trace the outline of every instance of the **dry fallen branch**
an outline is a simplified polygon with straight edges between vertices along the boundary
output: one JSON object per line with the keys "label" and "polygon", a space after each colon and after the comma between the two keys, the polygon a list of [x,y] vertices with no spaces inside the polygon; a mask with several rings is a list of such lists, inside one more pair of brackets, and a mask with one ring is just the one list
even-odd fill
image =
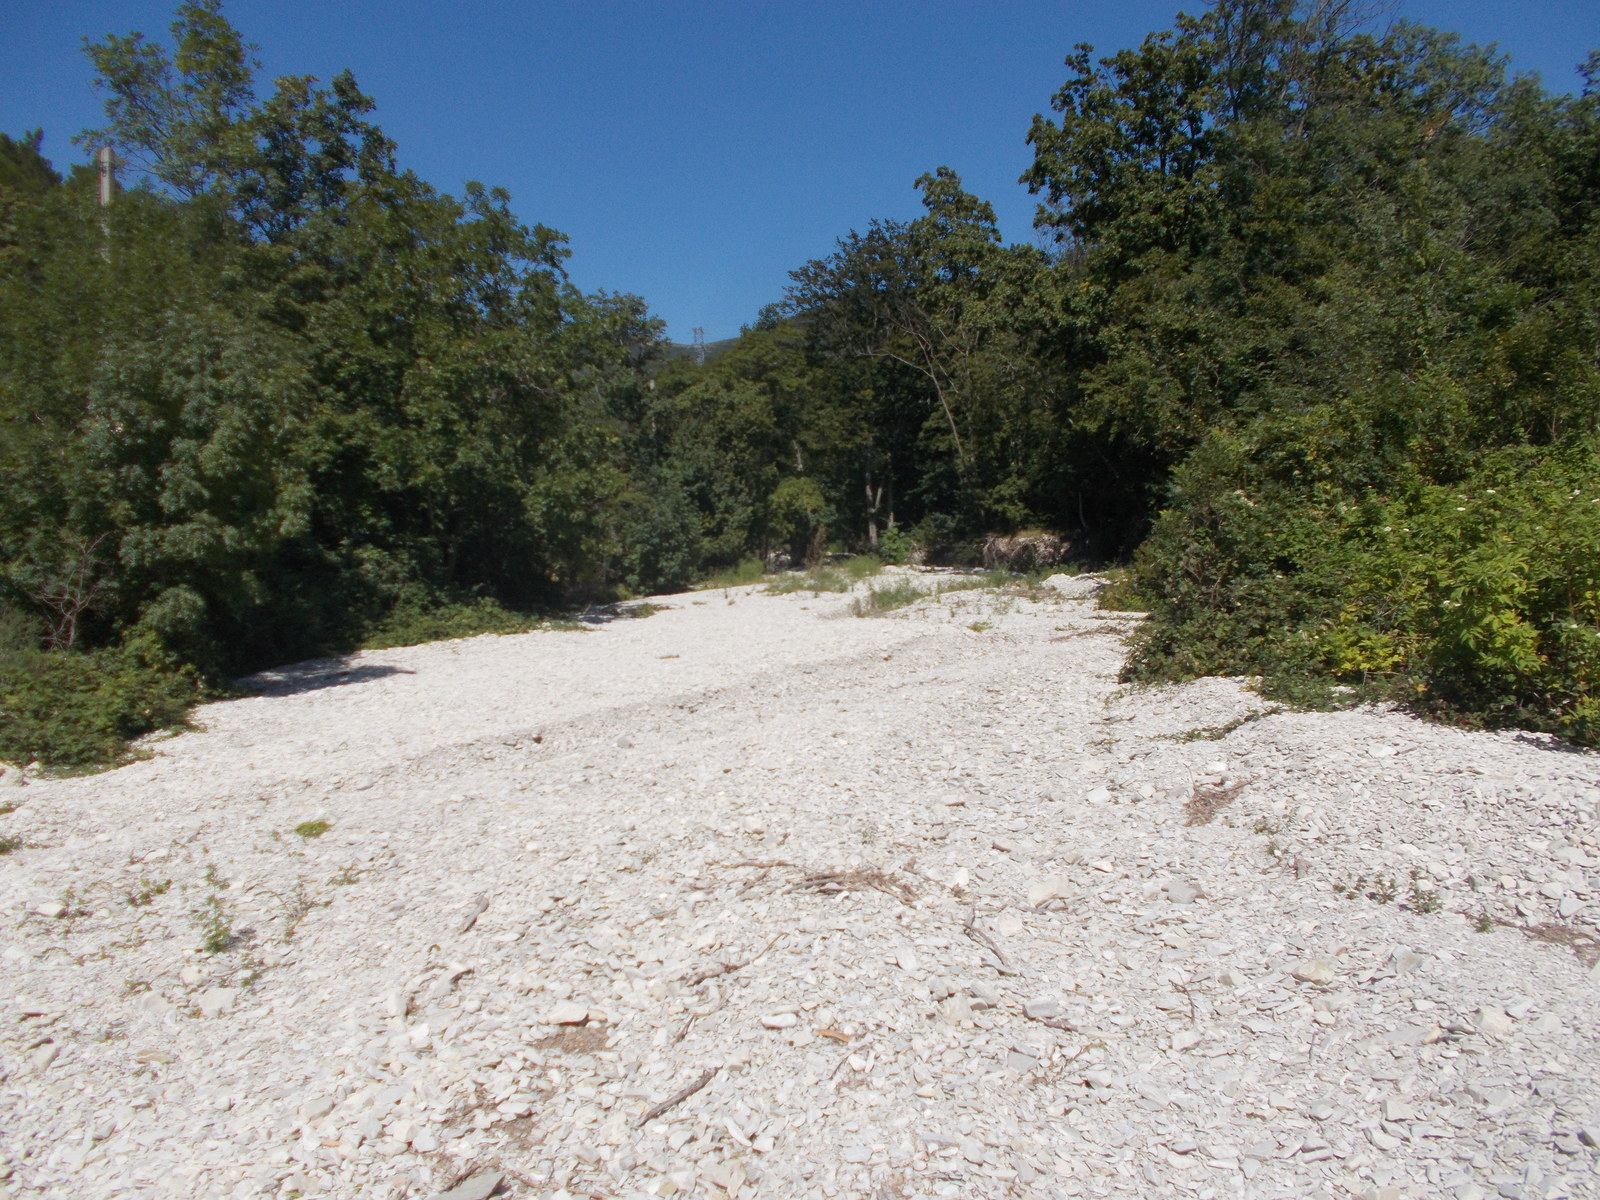
{"label": "dry fallen branch", "polygon": [[720,1066],[709,1068],[696,1080],[668,1098],[647,1110],[635,1123],[635,1128],[641,1128],[707,1086],[711,1080],[720,1070]]}
{"label": "dry fallen branch", "polygon": [[473,903],[456,930],[457,935],[463,935],[471,929],[479,917],[489,906],[489,897],[485,895],[477,898]]}
{"label": "dry fallen branch", "polygon": [[976,924],[976,903],[969,906],[969,912],[963,927],[963,933],[971,939],[980,943],[990,951],[994,959],[993,965],[1003,974],[1014,975],[1019,974],[1008,962],[998,945],[989,934]]}
{"label": "dry fallen branch", "polygon": [[684,985],[694,987],[709,980],[738,971],[765,956],[780,939],[786,935],[786,931],[778,933],[760,952],[748,959],[741,962],[721,962],[698,970],[683,978]]}
{"label": "dry fallen branch", "polygon": [[1193,788],[1190,799],[1184,803],[1185,825],[1194,826],[1209,824],[1221,810],[1231,804],[1234,798],[1252,781],[1242,780],[1227,786]]}
{"label": "dry fallen branch", "polygon": [[806,876],[789,889],[793,892],[807,891],[828,895],[833,895],[852,890],[867,889],[878,890],[908,906],[917,896],[912,887],[877,868],[856,868],[848,870],[818,872]]}
{"label": "dry fallen branch", "polygon": [[767,869],[779,867],[794,867],[798,864],[785,860],[778,860],[752,860],[729,863],[711,863],[707,865],[729,869],[746,868]]}

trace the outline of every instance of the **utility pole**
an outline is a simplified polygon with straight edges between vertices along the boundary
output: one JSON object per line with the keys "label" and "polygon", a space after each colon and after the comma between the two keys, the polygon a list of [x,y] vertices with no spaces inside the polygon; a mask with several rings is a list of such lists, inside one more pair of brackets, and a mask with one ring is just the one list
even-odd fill
{"label": "utility pole", "polygon": [[99,204],[101,208],[109,208],[113,198],[115,162],[113,149],[109,146],[102,146],[97,154],[99,181]]}
{"label": "utility pole", "polygon": [[693,327],[693,356],[697,366],[704,366],[706,355],[704,329],[700,327]]}
{"label": "utility pole", "polygon": [[102,257],[107,263],[111,260],[109,210],[113,200],[115,179],[115,157],[112,147],[108,145],[99,148],[97,155],[99,186],[99,206],[102,211],[100,221],[104,242],[102,249]]}

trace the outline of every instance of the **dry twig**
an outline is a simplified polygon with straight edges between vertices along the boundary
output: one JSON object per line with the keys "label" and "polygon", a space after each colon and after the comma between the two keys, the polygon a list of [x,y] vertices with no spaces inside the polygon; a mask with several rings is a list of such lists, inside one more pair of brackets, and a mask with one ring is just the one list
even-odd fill
{"label": "dry twig", "polygon": [[786,935],[787,930],[776,935],[759,953],[742,962],[722,962],[703,968],[683,978],[684,985],[694,987],[709,980],[743,969],[766,955],[779,940]]}
{"label": "dry twig", "polygon": [[1009,963],[998,945],[989,934],[976,924],[976,905],[974,902],[969,908],[969,912],[963,927],[963,934],[985,946],[994,956],[996,969],[1007,975],[1017,975],[1018,973]]}
{"label": "dry twig", "polygon": [[720,1070],[720,1065],[706,1069],[699,1078],[676,1093],[646,1111],[635,1123],[635,1128],[641,1128],[707,1086],[711,1080]]}

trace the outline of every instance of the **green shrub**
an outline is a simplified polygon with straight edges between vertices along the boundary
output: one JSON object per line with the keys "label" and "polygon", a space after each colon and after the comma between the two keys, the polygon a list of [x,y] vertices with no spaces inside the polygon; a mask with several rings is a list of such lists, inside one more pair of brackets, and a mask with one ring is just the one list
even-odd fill
{"label": "green shrub", "polygon": [[900,527],[892,527],[880,533],[876,553],[879,559],[890,565],[904,565],[917,545],[914,538]]}
{"label": "green shrub", "polygon": [[435,641],[472,637],[488,634],[513,634],[548,628],[576,628],[572,622],[553,621],[546,616],[509,610],[491,599],[483,598],[471,602],[449,603],[427,606],[406,602],[396,607],[370,630],[361,642],[361,648],[372,650],[417,645]]}
{"label": "green shrub", "polygon": [[129,740],[156,730],[181,725],[190,707],[205,696],[199,682],[191,672],[151,651],[119,648],[85,653],[28,649],[0,651],[0,760],[24,763],[35,760],[56,768],[85,768],[109,766],[125,759]]}
{"label": "green shrub", "polygon": [[1384,496],[1369,489],[1349,496],[1328,485],[1297,490],[1262,476],[1236,447],[1215,446],[1180,468],[1174,506],[1164,513],[1137,557],[1133,583],[1149,602],[1153,620],[1139,633],[1127,673],[1132,678],[1174,679],[1206,674],[1262,675],[1267,693],[1298,702],[1333,698],[1333,686],[1343,686],[1346,700],[1385,697],[1456,719],[1553,731],[1581,745],[1600,744],[1600,458],[1600,448],[1591,441],[1560,450],[1522,446],[1488,455],[1464,477],[1447,483],[1411,477]]}

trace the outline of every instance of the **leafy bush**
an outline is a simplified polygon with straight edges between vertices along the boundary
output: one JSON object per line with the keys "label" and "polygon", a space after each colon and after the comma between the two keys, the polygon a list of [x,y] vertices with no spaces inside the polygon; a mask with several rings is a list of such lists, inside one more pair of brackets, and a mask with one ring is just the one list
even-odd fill
{"label": "leafy bush", "polygon": [[509,610],[490,599],[484,598],[472,602],[452,603],[425,606],[410,602],[397,606],[372,629],[361,643],[362,649],[380,649],[416,645],[434,641],[472,637],[488,634],[512,634],[553,627],[575,628],[574,623],[554,621],[546,616]]}
{"label": "leafy bush", "polygon": [[879,534],[876,554],[887,565],[902,565],[906,563],[916,547],[915,539],[903,529],[897,526],[886,529]]}
{"label": "leafy bush", "polygon": [[128,740],[156,730],[181,725],[190,707],[205,695],[195,677],[172,661],[142,647],[133,649],[108,649],[88,653],[19,649],[0,652],[0,760],[26,763],[35,759],[51,767],[83,768],[113,765],[126,757]]}
{"label": "leafy bush", "polygon": [[1177,504],[1162,515],[1136,563],[1135,586],[1149,598],[1154,619],[1141,634],[1128,673],[1135,678],[1180,678],[1207,673],[1263,675],[1272,694],[1303,700],[1338,683],[1354,698],[1388,697],[1443,715],[1554,731],[1580,744],[1600,745],[1600,483],[1600,447],[1591,441],[1560,450],[1520,446],[1487,456],[1467,476],[1447,484],[1412,478],[1388,496],[1323,489],[1306,496],[1261,479],[1250,463],[1222,447],[1179,470]]}

